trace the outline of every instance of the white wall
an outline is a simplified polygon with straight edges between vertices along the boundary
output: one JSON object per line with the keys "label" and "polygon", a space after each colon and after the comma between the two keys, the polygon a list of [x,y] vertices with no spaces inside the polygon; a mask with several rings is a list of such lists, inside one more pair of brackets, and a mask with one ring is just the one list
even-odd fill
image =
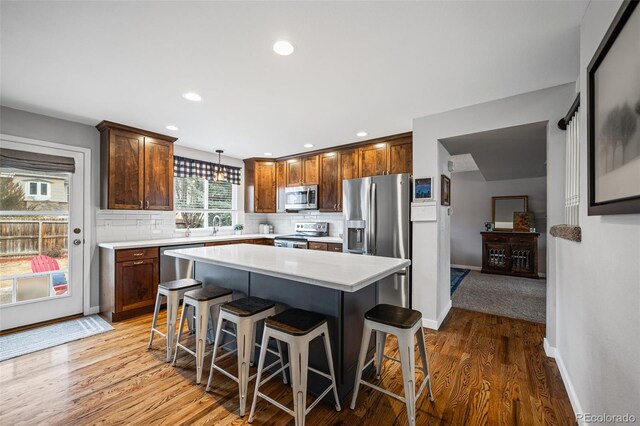
{"label": "white wall", "polygon": [[557,281],[557,324],[556,355],[576,411],[615,414],[631,413],[640,419],[640,365],[638,358],[640,351],[640,214],[609,216],[587,216],[587,128],[586,69],[596,49],[607,30],[620,5],[620,1],[608,2],[590,2],[581,26],[580,83],[581,100],[580,119],[580,192],[581,198],[579,223],[582,229],[582,243],[553,238],[549,245],[556,245]]}
{"label": "white wall", "polygon": [[491,196],[528,195],[528,209],[535,214],[535,227],[540,234],[538,246],[538,252],[539,260],[538,269],[540,273],[546,273],[546,225],[546,210],[547,206],[546,191],[547,181],[546,177],[492,181],[486,181],[480,171],[452,173],[452,203],[451,226],[451,263],[455,265],[463,265],[477,267],[482,267],[482,240],[480,232],[484,230],[484,223],[491,220],[492,203]]}
{"label": "white wall", "polygon": [[[575,83],[563,85],[415,119],[413,123],[413,140],[414,176],[435,176],[435,194],[439,201],[439,177],[443,169],[441,146],[439,139],[537,122],[547,121],[547,145],[548,155],[547,174],[549,181],[547,186],[548,224],[562,223],[563,211],[564,188],[561,180],[564,173],[564,147],[565,133],[556,127],[557,120],[565,115],[575,96]],[[413,306],[422,312],[425,326],[438,327],[451,305],[449,284],[448,261],[449,255],[447,243],[450,239],[449,218],[443,218],[443,209],[439,209],[438,220],[434,222],[415,222],[413,229]],[[556,284],[548,277],[547,282],[548,288]],[[553,266],[547,261],[548,275]]]}

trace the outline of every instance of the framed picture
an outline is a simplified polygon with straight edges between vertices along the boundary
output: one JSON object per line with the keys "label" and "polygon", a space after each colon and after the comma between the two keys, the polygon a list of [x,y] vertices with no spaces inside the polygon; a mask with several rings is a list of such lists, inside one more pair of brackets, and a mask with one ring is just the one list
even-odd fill
{"label": "framed picture", "polygon": [[451,204],[451,186],[450,179],[445,175],[441,175],[441,205],[448,206],[452,205]]}
{"label": "framed picture", "polygon": [[588,215],[603,215],[640,213],[640,53],[640,8],[637,1],[625,0],[587,68],[587,101],[589,206]]}
{"label": "framed picture", "polygon": [[413,202],[423,202],[433,200],[433,177],[423,177],[421,178],[413,178]]}

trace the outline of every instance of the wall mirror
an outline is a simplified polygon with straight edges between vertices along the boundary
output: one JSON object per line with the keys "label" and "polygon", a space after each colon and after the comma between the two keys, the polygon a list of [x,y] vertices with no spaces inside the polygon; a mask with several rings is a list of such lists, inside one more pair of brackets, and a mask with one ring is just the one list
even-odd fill
{"label": "wall mirror", "polygon": [[492,220],[495,230],[513,230],[513,224],[514,212],[524,212],[528,211],[528,196],[498,196],[496,197],[492,197]]}

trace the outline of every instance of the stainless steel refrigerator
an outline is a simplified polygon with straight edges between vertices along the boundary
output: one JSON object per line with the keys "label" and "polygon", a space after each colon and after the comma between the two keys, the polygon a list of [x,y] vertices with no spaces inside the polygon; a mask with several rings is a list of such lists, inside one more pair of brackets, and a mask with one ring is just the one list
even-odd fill
{"label": "stainless steel refrigerator", "polygon": [[[410,199],[411,183],[409,174],[394,174],[347,180],[343,180],[344,252],[407,259],[411,259],[410,228]],[[411,307],[411,283],[410,268],[378,281],[378,302],[407,307]]]}

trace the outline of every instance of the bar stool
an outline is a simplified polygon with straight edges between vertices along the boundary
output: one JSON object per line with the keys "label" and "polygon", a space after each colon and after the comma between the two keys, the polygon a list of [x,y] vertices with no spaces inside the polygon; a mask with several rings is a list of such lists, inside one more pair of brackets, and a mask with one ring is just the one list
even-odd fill
{"label": "bar stool", "polygon": [[[275,374],[283,372],[283,383],[287,383],[281,349],[279,341],[277,347],[277,352],[256,343],[256,323],[270,316],[275,314],[275,303],[270,301],[255,297],[246,297],[221,305],[216,330],[211,366],[206,391],[210,391],[214,369],[238,383],[240,403],[239,412],[241,417],[245,415],[248,384],[256,375],[249,376],[249,368],[252,363],[255,347],[261,347],[262,351],[267,351],[278,356],[277,360],[266,368],[271,368],[280,362],[280,368]],[[219,361],[237,352],[238,378],[216,364]],[[219,357],[215,356],[219,347],[224,348],[232,343],[236,343],[236,348]],[[233,323],[236,330],[235,334],[222,328],[224,321]],[[224,332],[236,338],[222,345],[221,332]]]}
{"label": "bar stool", "polygon": [[[166,350],[166,361],[170,363],[175,345],[177,317],[179,302],[183,300],[184,294],[188,291],[202,287],[202,283],[194,279],[181,279],[173,281],[161,283],[158,286],[156,301],[149,342],[147,350],[151,350],[155,332],[166,338],[167,345]],[[157,324],[158,317],[163,297],[167,299],[167,321],[162,324]],[[166,324],[166,334],[161,332],[157,327]]]}
{"label": "bar stool", "polygon": [[[405,403],[410,426],[415,425],[415,402],[420,396],[425,387],[427,387],[429,399],[433,402],[432,390],[422,324],[420,311],[384,304],[380,304],[365,313],[365,319],[354,390],[350,409],[355,409],[360,383],[384,393]],[[367,382],[361,378],[362,372],[376,359],[376,378],[380,378],[381,367],[383,358],[401,363],[404,386],[404,398],[387,390]],[[425,377],[417,393],[415,391],[415,357],[414,338],[417,334],[418,346],[422,360],[422,371]],[[400,360],[384,355],[384,351],[387,333],[397,336],[400,355]],[[376,350],[375,357],[365,364],[365,360],[372,330],[376,332]]]}
{"label": "bar stool", "polygon": [[[258,366],[258,370],[254,397],[248,422],[253,422],[258,397],[261,397],[294,417],[296,426],[304,426],[306,416],[332,389],[335,400],[335,408],[337,412],[341,410],[338,397],[326,316],[318,313],[297,309],[289,309],[266,319]],[[289,360],[291,379],[293,390],[294,411],[288,408],[259,391],[260,386],[270,380],[277,372],[261,381],[265,356],[270,337],[289,345]],[[329,375],[308,366],[309,343],[318,336],[323,336],[326,356],[329,370]],[[308,408],[306,407],[308,370],[330,380],[331,384]]]}
{"label": "bar stool", "polygon": [[[192,355],[196,356],[196,383],[200,384],[205,354],[206,337],[208,326],[209,314],[214,321],[215,319],[215,314],[211,312],[211,308],[221,304],[232,300],[232,290],[227,289],[215,286],[208,286],[198,289],[189,291],[184,294],[184,298],[183,309],[180,322],[175,352],[172,365],[175,367],[179,349],[181,348]],[[180,343],[185,321],[188,315],[188,308],[191,307],[195,310],[195,331],[196,347],[195,352]]]}

